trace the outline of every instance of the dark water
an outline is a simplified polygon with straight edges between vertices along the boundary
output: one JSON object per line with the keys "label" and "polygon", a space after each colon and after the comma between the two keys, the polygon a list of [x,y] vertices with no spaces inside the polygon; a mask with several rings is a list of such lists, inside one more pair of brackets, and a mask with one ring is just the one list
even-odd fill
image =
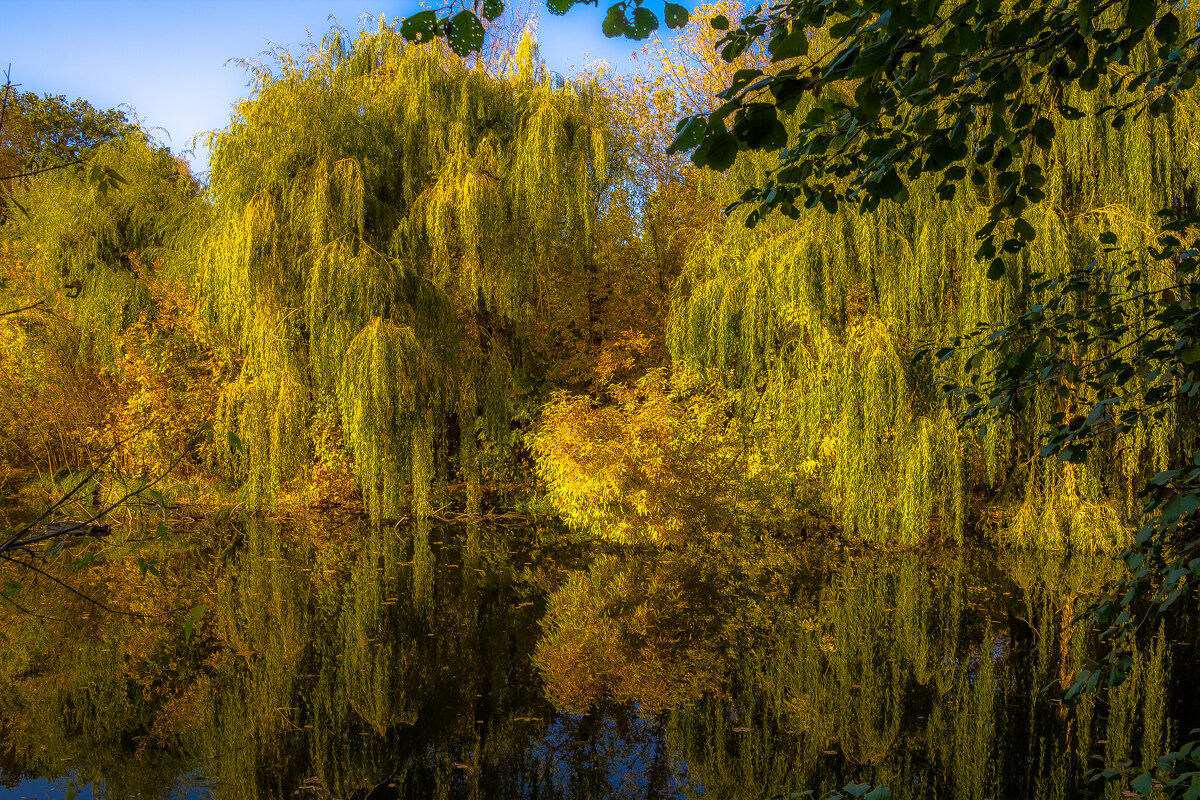
{"label": "dark water", "polygon": [[[33,615],[5,611],[0,708],[0,797],[81,797],[360,798],[762,798],[803,789],[828,790],[852,781],[888,785],[899,798],[1015,798],[1120,797],[1121,786],[1100,787],[1084,781],[1085,770],[1127,759],[1135,766],[1150,762],[1199,721],[1189,678],[1197,667],[1186,624],[1137,642],[1137,668],[1124,686],[1069,711],[1053,700],[1055,689],[1096,652],[1093,631],[1070,623],[1074,613],[1115,569],[1109,558],[975,550],[878,553],[759,541],[696,548],[687,553],[592,552],[547,533],[518,528],[335,529],[250,523],[202,529],[184,543],[146,545],[73,574],[78,587],[114,610],[145,614],[144,620],[103,611],[30,579],[17,597]],[[163,578],[139,570],[133,553],[153,559]]]}

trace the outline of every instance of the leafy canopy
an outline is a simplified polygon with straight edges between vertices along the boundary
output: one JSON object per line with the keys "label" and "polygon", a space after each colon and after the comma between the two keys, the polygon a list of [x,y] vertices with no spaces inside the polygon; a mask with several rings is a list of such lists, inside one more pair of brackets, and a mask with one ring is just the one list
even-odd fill
{"label": "leafy canopy", "polygon": [[[778,161],[730,207],[745,206],[750,227],[774,210],[796,219],[802,207],[835,210],[845,203],[872,212],[884,201],[906,202],[911,184],[927,176],[941,199],[950,200],[969,180],[989,198],[988,218],[977,228],[975,258],[987,264],[987,277],[997,281],[1038,235],[1025,213],[1046,198],[1046,172],[1041,164],[1065,122],[1084,118],[1086,112],[1066,98],[1105,90],[1094,119],[1116,129],[1175,112],[1181,102],[1190,103],[1200,64],[1200,38],[1193,11],[1183,4],[1150,0],[1037,0],[1017,4],[997,0],[872,0],[793,0],[761,4],[736,21],[714,17],[722,58],[730,63],[755,50],[769,55],[769,65],[738,70],[713,109],[680,120],[671,151],[691,153],[695,164],[725,170],[746,150],[774,154]],[[1168,411],[1190,408],[1200,385],[1200,323],[1195,308],[1200,245],[1187,243],[1199,221],[1189,195],[1181,193],[1163,206],[1159,230],[1147,232],[1152,244],[1126,246],[1132,263],[1149,253],[1157,280],[1147,281],[1143,270],[1077,263],[1064,275],[1030,275],[1031,309],[1008,323],[983,323],[975,334],[957,338],[936,353],[943,364],[961,351],[970,356],[964,378],[946,384],[968,424],[1021,410],[1032,388],[1050,386],[1062,395],[1063,407],[1043,436],[1042,456],[1082,461],[1100,436],[1129,434]],[[1113,637],[1129,629],[1134,601],[1158,585],[1160,608],[1170,604],[1200,571],[1196,517],[1200,501],[1199,453],[1170,455],[1171,464],[1146,487],[1146,524],[1126,558],[1131,580],[1096,610]],[[605,34],[638,37],[651,24],[641,5],[616,4],[605,21]],[[1122,661],[1116,651],[1106,664],[1120,680]],[[817,30],[833,42],[817,47]],[[1099,244],[1115,250],[1117,241],[1104,238]],[[1101,352],[1081,361],[1079,351]]]}
{"label": "leafy canopy", "polygon": [[265,81],[216,141],[211,168],[216,220],[202,245],[201,283],[214,327],[225,335],[239,375],[222,399],[219,420],[231,435],[228,457],[257,501],[270,501],[305,464],[315,417],[335,421],[370,510],[375,517],[399,517],[411,479],[413,507],[427,510],[436,446],[442,466],[452,448],[467,479],[479,487],[478,445],[500,442],[508,435],[515,369],[540,303],[566,275],[579,276],[590,254],[595,192],[606,176],[610,146],[603,103],[594,85],[557,82],[542,67],[531,38],[525,39],[508,74],[495,76],[433,46],[411,47],[391,28],[384,26],[349,43],[333,32],[306,63],[285,63],[282,76]]}
{"label": "leafy canopy", "polygon": [[101,143],[146,136],[120,109],[98,109],[79,97],[69,102],[64,95],[37,95],[31,92],[11,93],[7,100],[0,136],[0,178],[8,178],[19,172],[32,171],[83,159]]}

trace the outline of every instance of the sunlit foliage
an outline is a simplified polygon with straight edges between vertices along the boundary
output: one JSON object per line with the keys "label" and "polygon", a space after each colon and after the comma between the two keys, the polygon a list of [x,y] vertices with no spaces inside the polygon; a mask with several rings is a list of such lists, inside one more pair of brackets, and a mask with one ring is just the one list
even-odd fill
{"label": "sunlit foliage", "polygon": [[[0,262],[0,312],[27,307],[27,311],[0,316],[0,441],[15,463],[51,472],[88,466],[117,441],[137,435],[137,442],[122,452],[121,468],[133,473],[158,470],[212,417],[204,396],[216,376],[208,360],[192,285],[190,261],[185,256],[206,211],[187,168],[136,130],[122,139],[95,147],[87,170],[62,169],[33,178],[12,197],[26,210],[12,216],[3,229]],[[121,176],[121,183],[91,180],[92,168]]]}
{"label": "sunlit foliage", "polygon": [[[1193,137],[1200,118],[1191,95],[1168,116],[1137,118],[1118,131],[1093,115],[1109,99],[1104,87],[1091,93],[1075,90],[1066,100],[1085,112],[1078,121],[1055,116],[1059,134],[1047,152],[1029,150],[1012,163],[1039,177],[1046,200],[1025,216],[1038,235],[1010,264],[1002,280],[989,280],[976,258],[977,238],[998,190],[996,168],[981,166],[979,184],[963,178],[952,201],[941,200],[931,179],[910,186],[902,204],[883,203],[875,212],[800,210],[796,220],[777,219],[746,230],[738,213],[691,253],[668,326],[671,353],[682,366],[719,370],[748,396],[743,412],[778,427],[774,441],[787,445],[772,456],[793,464],[815,463],[823,497],[846,531],[864,539],[914,544],[933,533],[960,541],[982,506],[995,506],[1005,542],[1029,545],[1109,550],[1124,541],[1138,510],[1135,494],[1147,474],[1163,467],[1190,434],[1191,421],[1169,417],[1072,469],[1039,462],[1037,434],[1055,413],[1077,414],[1083,403],[1076,390],[1041,393],[1024,410],[1019,423],[987,426],[978,442],[960,438],[954,419],[928,387],[934,375],[910,358],[920,341],[945,339],[1024,308],[1035,273],[1052,277],[1093,259],[1106,260],[1097,236],[1110,231],[1125,248],[1144,245],[1159,207],[1193,202],[1196,152],[1178,144]],[[736,166],[752,185],[769,161],[744,155]],[[1083,361],[1100,354],[1081,351],[1074,356]],[[1125,337],[1131,342],[1139,333],[1135,324]]]}
{"label": "sunlit foliage", "polygon": [[609,151],[602,101],[593,85],[565,83],[545,71],[528,36],[505,74],[492,75],[434,47],[409,46],[384,26],[350,43],[335,33],[306,61],[283,59],[278,77],[263,77],[252,99],[238,107],[232,127],[217,137],[212,159],[212,188],[218,220],[201,248],[204,293],[213,325],[223,332],[240,372],[221,400],[221,423],[240,442],[229,454],[247,480],[251,497],[261,503],[275,496],[288,478],[303,471],[309,456],[311,419],[323,406],[333,406],[371,514],[395,518],[410,500],[416,513],[428,513],[434,472],[452,458],[479,497],[480,450],[508,443],[510,401],[524,333],[553,286],[580,271],[591,255],[594,194],[606,174]]}
{"label": "sunlit foliage", "polygon": [[756,434],[733,413],[733,400],[700,376],[677,372],[672,378],[661,371],[649,373],[631,386],[613,386],[614,403],[599,405],[587,397],[563,394],[547,405],[540,427],[531,438],[537,469],[559,514],[571,527],[608,540],[636,544],[678,544],[755,525],[771,525],[794,519],[801,509],[788,494],[799,478],[780,464],[764,460],[748,441]]}

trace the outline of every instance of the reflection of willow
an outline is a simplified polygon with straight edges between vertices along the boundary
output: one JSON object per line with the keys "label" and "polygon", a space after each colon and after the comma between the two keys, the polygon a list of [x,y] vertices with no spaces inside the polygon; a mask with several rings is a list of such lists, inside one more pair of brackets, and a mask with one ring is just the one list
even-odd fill
{"label": "reflection of willow", "polygon": [[[198,659],[184,647],[174,618],[166,629],[125,616],[107,615],[80,598],[64,595],[55,584],[41,583],[26,586],[20,596],[21,604],[36,616],[7,612],[0,616],[0,780],[5,785],[26,777],[61,779],[74,786],[95,783],[100,797],[146,797],[173,796],[194,761],[195,751],[185,746],[159,747],[158,743],[169,734],[164,721],[169,718],[177,730],[190,728],[188,693],[182,686],[165,686],[160,676],[167,670],[186,677],[191,684],[204,682],[197,674]],[[151,579],[138,580],[138,570],[118,552],[85,571],[74,571],[71,576],[90,594],[104,600],[107,605],[147,613],[152,623],[176,600]],[[46,563],[46,570],[58,569],[56,563]]]}
{"label": "reflection of willow", "polygon": [[[173,796],[182,775],[210,776],[217,798],[291,798],[303,788],[342,798],[393,796],[514,796],[550,781],[559,746],[525,747],[546,737],[550,715],[528,663],[534,640],[538,574],[527,570],[519,553],[523,531],[507,536],[484,528],[467,532],[460,548],[457,532],[373,530],[339,543],[318,529],[286,533],[260,522],[232,535],[238,546],[213,576],[187,577],[196,586],[174,598],[163,588],[163,608],[208,606],[191,643],[182,640],[177,612],[139,627],[124,619],[86,619],[80,629],[49,629],[38,619],[8,617],[0,699],[0,768],[5,776],[63,776],[69,768],[81,783],[97,781],[100,796]],[[568,784],[586,777],[572,772],[559,777]]]}
{"label": "reflection of willow", "polygon": [[[588,577],[575,577],[554,595],[536,660],[559,707],[585,709],[605,697],[634,701],[644,708],[671,708],[666,737],[674,758],[686,763],[689,778],[709,796],[756,798],[801,789],[830,789],[852,780],[889,785],[897,797],[1067,797],[1078,793],[1098,754],[1109,762],[1161,752],[1167,742],[1166,690],[1169,665],[1161,638],[1141,656],[1130,680],[1100,706],[1090,697],[1072,717],[1040,691],[1047,683],[1072,674],[1092,653],[1087,629],[1064,630],[1083,594],[1112,563],[1089,557],[1048,564],[1044,555],[1005,554],[999,566],[990,554],[883,554],[846,557],[843,568],[823,577],[797,570],[781,572],[777,563],[725,555],[733,569],[714,564],[706,580],[693,575],[683,584],[680,564],[606,561]],[[681,634],[687,620],[712,620],[690,637]],[[656,580],[655,571],[669,573],[672,580]]]}
{"label": "reflection of willow", "polygon": [[[525,676],[529,621],[516,607],[514,575],[503,540],[480,542],[491,534],[472,531],[463,551],[442,551],[492,568],[460,581],[463,564],[441,562],[433,547],[440,532],[424,527],[400,534],[391,529],[373,530],[354,552],[285,553],[274,530],[251,527],[242,560],[219,591],[225,640],[251,650],[225,666],[211,701],[212,733],[204,745],[221,771],[217,784],[221,796],[244,798],[289,796],[307,780],[343,798],[374,789],[412,797],[439,796],[479,787],[486,762],[517,761],[517,742],[543,714]],[[503,777],[489,770],[488,781]]]}

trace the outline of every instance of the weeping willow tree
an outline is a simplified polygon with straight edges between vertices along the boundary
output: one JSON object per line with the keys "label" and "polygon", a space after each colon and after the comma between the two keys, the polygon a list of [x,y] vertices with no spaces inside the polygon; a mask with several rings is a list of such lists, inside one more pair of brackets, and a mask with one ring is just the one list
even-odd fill
{"label": "weeping willow tree", "polygon": [[[1040,172],[1045,199],[1025,215],[1037,237],[1022,253],[1005,256],[1008,268],[1002,280],[989,280],[976,258],[977,234],[1002,191],[994,165],[982,166],[976,180],[962,179],[952,200],[939,199],[934,180],[916,181],[901,203],[885,203],[872,212],[803,210],[795,221],[774,219],[748,230],[737,213],[695,249],[679,285],[667,333],[673,357],[687,367],[712,369],[743,392],[745,413],[769,420],[778,433],[760,444],[782,461],[805,465],[813,480],[808,489],[827,503],[846,531],[864,539],[914,544],[931,530],[961,540],[975,498],[1001,505],[1000,538],[1023,545],[1108,549],[1120,544],[1136,511],[1135,493],[1146,474],[1163,468],[1195,423],[1175,413],[1161,423],[1145,424],[1131,436],[1082,464],[1049,465],[1037,458],[1038,436],[1056,412],[1070,417],[1085,408],[1084,386],[1041,392],[1025,408],[1020,423],[990,424],[976,441],[960,438],[952,412],[937,400],[928,366],[914,365],[911,352],[923,340],[939,341],[1006,318],[1026,307],[1039,273],[1051,279],[1076,266],[1109,259],[1099,236],[1113,234],[1119,247],[1136,250],[1148,245],[1159,208],[1194,204],[1197,151],[1188,144],[1200,133],[1200,106],[1191,92],[1168,115],[1134,118],[1118,130],[1097,112],[1114,99],[1103,86],[1091,93],[1072,88],[1061,100],[1083,111],[1081,119],[1054,118],[1059,134],[1047,150],[1016,152],[1011,169]],[[761,183],[767,162],[743,154],[731,174],[734,191]],[[1155,57],[1147,45],[1134,55],[1142,69]],[[1082,363],[1103,354],[1082,349],[1070,355]],[[1137,322],[1126,332],[1126,343],[1140,335]],[[850,92],[853,86],[830,86],[829,92]],[[1172,276],[1159,274],[1160,289]]]}
{"label": "weeping willow tree", "polygon": [[434,46],[407,46],[394,30],[384,26],[349,43],[336,31],[304,62],[282,58],[279,76],[264,75],[252,99],[238,107],[231,127],[217,137],[211,163],[217,221],[203,246],[202,280],[210,314],[240,372],[219,403],[232,459],[254,501],[269,502],[307,463],[314,419],[331,410],[372,516],[397,517],[408,502],[418,514],[429,512],[435,475],[457,466],[467,481],[469,510],[479,511],[482,459],[509,441],[511,403],[527,326],[554,283],[582,273],[590,256],[596,193],[605,179],[610,148],[602,99],[593,85],[567,83],[546,72],[528,35],[504,75],[489,74]]}

